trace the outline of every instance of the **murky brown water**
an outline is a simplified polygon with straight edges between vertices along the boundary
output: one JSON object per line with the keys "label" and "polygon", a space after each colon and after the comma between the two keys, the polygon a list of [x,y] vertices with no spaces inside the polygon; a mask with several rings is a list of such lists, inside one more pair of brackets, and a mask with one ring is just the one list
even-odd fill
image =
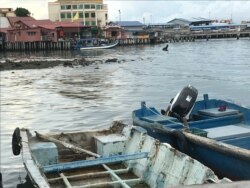
{"label": "murky brown water", "polygon": [[173,96],[181,89],[188,84],[194,85],[199,91],[199,99],[203,93],[207,93],[212,97],[227,99],[231,99],[240,103],[250,106],[249,96],[250,92],[250,39],[238,40],[223,40],[199,41],[192,43],[181,43],[169,44],[169,52],[161,51],[165,45],[130,47],[120,47],[110,50],[86,52],[48,53],[18,53],[0,54],[0,58],[9,57],[33,57],[37,56],[56,57],[68,57],[84,56],[101,58],[106,57],[118,58],[123,63],[102,64],[72,68],[59,67],[37,70],[1,71],[1,169],[5,188],[18,187],[29,187],[25,181],[26,172],[23,167],[21,156],[12,156],[11,143],[13,130],[18,126],[38,130],[42,132],[71,131],[109,126],[113,120],[121,120],[129,124],[132,122],[131,111],[140,107],[140,101],[145,100],[147,104],[159,108],[165,108]]}

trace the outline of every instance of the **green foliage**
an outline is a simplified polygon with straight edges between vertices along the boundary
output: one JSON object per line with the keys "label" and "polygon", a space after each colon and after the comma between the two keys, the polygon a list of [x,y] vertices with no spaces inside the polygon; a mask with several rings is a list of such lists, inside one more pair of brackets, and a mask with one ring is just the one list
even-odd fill
{"label": "green foliage", "polygon": [[92,36],[99,38],[103,38],[103,32],[101,28],[99,27],[92,27],[91,30]]}
{"label": "green foliage", "polygon": [[15,12],[16,16],[22,17],[26,17],[31,15],[30,14],[29,10],[28,10],[24,8],[19,7],[17,8],[16,8]]}

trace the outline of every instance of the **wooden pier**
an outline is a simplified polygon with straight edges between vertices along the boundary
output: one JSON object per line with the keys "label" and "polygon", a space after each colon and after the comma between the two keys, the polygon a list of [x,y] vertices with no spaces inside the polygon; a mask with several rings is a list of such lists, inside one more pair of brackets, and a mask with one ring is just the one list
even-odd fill
{"label": "wooden pier", "polygon": [[119,45],[139,45],[146,44],[150,44],[151,42],[150,38],[130,38],[126,39],[119,39]]}
{"label": "wooden pier", "polygon": [[236,32],[201,32],[197,33],[193,32],[185,33],[172,33],[165,36],[165,40],[169,41],[170,42],[192,42],[196,40],[197,39],[203,39],[207,40],[214,39],[233,38],[237,39],[238,40],[241,38],[250,38],[250,31],[242,31],[238,32],[234,31]]}
{"label": "wooden pier", "polygon": [[2,51],[6,50],[7,51],[31,51],[48,50],[70,50],[71,48],[71,42],[69,41],[60,41],[56,42],[46,41],[38,41],[34,42],[14,42],[4,43],[1,45],[0,46],[0,50]]}
{"label": "wooden pier", "polygon": [[[182,32],[167,32],[163,33],[163,41],[156,38],[143,37],[143,38],[136,38],[119,39],[119,45],[123,46],[130,45],[142,45],[146,44],[159,43],[164,41],[167,42],[193,42],[196,40],[202,39],[207,40],[213,39],[234,38],[238,40],[241,38],[250,38],[250,30],[248,31],[231,31],[224,32],[202,31],[190,32],[192,31],[186,32],[188,31]],[[35,42],[18,42],[6,43],[4,42],[0,43],[0,51],[34,51],[47,50],[51,51],[56,50],[71,50],[72,42],[70,41],[60,41],[56,42],[46,41],[39,41]]]}

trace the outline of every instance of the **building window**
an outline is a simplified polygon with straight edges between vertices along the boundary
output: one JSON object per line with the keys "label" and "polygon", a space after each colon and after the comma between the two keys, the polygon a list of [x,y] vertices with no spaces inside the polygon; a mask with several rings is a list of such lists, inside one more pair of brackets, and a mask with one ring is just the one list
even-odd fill
{"label": "building window", "polygon": [[95,9],[95,4],[91,4],[91,9]]}
{"label": "building window", "polygon": [[95,13],[91,13],[91,18],[95,18]]}
{"label": "building window", "polygon": [[99,9],[97,10],[102,9],[102,5],[96,5],[96,9]]}
{"label": "building window", "polygon": [[85,25],[89,26],[90,24],[90,22],[89,21],[85,21]]}
{"label": "building window", "polygon": [[108,20],[108,16],[109,15],[105,14],[105,20]]}
{"label": "building window", "polygon": [[76,6],[79,8],[77,9],[83,9],[83,5],[81,4]]}
{"label": "building window", "polygon": [[83,13],[79,13],[79,18],[84,18]]}
{"label": "building window", "polygon": [[73,9],[77,9],[77,5],[72,5]]}
{"label": "building window", "polygon": [[85,18],[89,18],[89,13],[85,13]]}
{"label": "building window", "polygon": [[61,5],[61,10],[65,10],[66,8],[66,6],[65,5]]}
{"label": "building window", "polygon": [[72,18],[71,13],[67,13],[67,18]]}
{"label": "building window", "polygon": [[66,9],[69,10],[71,9],[71,5],[66,5]]}
{"label": "building window", "polygon": [[65,13],[61,13],[61,15],[60,13],[61,19],[65,19]]}
{"label": "building window", "polygon": [[26,33],[30,36],[32,36],[36,35],[36,32],[32,31]]}
{"label": "building window", "polygon": [[89,4],[85,4],[84,8],[86,9],[90,9],[90,5]]}
{"label": "building window", "polygon": [[95,21],[91,21],[91,25],[94,26],[96,25],[96,22]]}

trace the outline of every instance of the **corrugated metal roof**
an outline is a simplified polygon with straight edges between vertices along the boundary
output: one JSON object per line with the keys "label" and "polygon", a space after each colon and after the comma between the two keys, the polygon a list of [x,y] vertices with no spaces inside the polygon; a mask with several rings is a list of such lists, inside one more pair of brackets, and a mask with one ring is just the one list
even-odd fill
{"label": "corrugated metal roof", "polygon": [[18,20],[28,26],[30,28],[42,27],[43,28],[52,30],[59,27],[69,28],[82,27],[87,27],[89,26],[85,26],[81,23],[75,22],[52,22],[52,21],[48,19],[44,20],[27,20],[23,19],[25,20]]}
{"label": "corrugated metal roof", "polygon": [[141,27],[145,26],[145,25],[138,21],[116,21],[118,22],[113,22],[113,23],[122,27]]}
{"label": "corrugated metal roof", "polygon": [[186,22],[188,24],[196,22],[211,22],[211,20],[209,19],[204,18],[200,17],[196,18],[186,19],[180,18],[176,18],[172,20],[171,20],[167,23],[170,23],[176,20],[181,20],[179,21]]}
{"label": "corrugated metal roof", "polygon": [[20,21],[22,22],[26,25],[31,28],[34,27],[36,27],[44,25],[49,25],[53,26],[55,24],[50,20],[22,20],[24,21]]}
{"label": "corrugated metal roof", "polygon": [[13,26],[15,22],[22,21],[29,21],[36,20],[32,17],[7,17],[9,21],[9,23]]}
{"label": "corrugated metal roof", "polygon": [[173,21],[179,20],[183,22],[190,23],[190,21],[186,19],[180,18],[175,18],[171,20],[167,23],[175,22]]}
{"label": "corrugated metal roof", "polygon": [[71,28],[74,27],[88,27],[90,26],[86,26],[79,22],[55,22],[55,26],[56,28],[59,27],[66,27],[70,28],[71,26]]}
{"label": "corrugated metal roof", "polygon": [[205,18],[199,17],[195,17],[197,18],[192,18],[188,20],[191,22],[211,22],[212,20]]}

